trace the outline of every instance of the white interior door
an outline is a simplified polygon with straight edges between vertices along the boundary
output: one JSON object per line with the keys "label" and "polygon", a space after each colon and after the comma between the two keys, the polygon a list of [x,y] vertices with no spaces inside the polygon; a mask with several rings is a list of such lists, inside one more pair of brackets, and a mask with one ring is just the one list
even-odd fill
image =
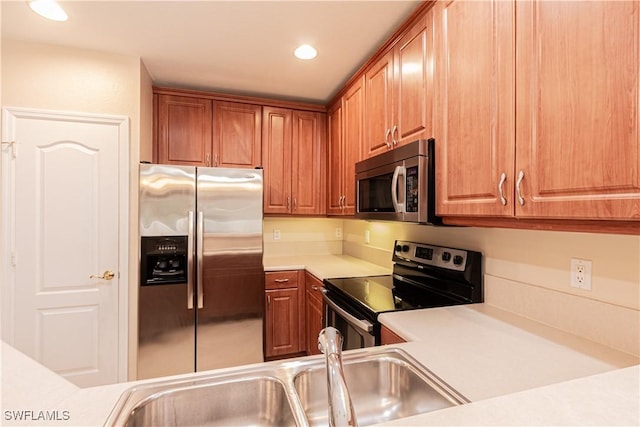
{"label": "white interior door", "polygon": [[3,327],[3,338],[17,348],[78,385],[85,386],[113,383],[119,381],[119,362],[121,342],[118,329],[119,319],[120,287],[127,283],[126,258],[121,256],[128,244],[122,241],[122,227],[127,227],[126,215],[122,215],[127,173],[121,169],[127,166],[123,152],[128,150],[128,126],[126,118],[57,113],[18,109],[3,109],[3,247],[6,278],[3,320],[9,322],[8,327]]}

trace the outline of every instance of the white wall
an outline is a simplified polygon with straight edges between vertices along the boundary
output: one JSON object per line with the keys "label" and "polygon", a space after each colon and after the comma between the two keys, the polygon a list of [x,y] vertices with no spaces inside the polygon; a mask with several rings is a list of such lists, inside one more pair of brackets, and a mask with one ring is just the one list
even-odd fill
{"label": "white wall", "polygon": [[[636,236],[462,227],[435,227],[389,222],[375,222],[344,220],[343,252],[378,264],[390,266],[394,238],[481,251],[484,255],[485,289],[485,302],[498,307],[632,354],[640,356],[640,237]],[[592,260],[592,292],[570,287],[570,258]],[[364,238],[366,229],[370,231],[370,243],[366,244]]]}
{"label": "white wall", "polygon": [[[343,230],[343,223],[342,219],[318,218],[278,218],[266,217],[263,223],[264,239],[264,256],[311,255],[342,255],[343,237],[336,237],[336,228]],[[280,230],[280,240],[274,239],[274,230]]]}
{"label": "white wall", "polygon": [[[106,53],[3,39],[1,55],[2,93],[2,106],[20,107],[119,115],[127,116],[130,120],[130,236],[138,236],[137,204],[138,180],[137,168],[141,151],[150,152],[152,133],[152,96],[151,79],[140,58]],[[130,255],[128,284],[126,279],[122,281],[122,286],[129,286],[130,309],[129,337],[129,378],[135,378],[137,332],[136,312],[137,300],[138,238],[131,238],[129,244]]]}

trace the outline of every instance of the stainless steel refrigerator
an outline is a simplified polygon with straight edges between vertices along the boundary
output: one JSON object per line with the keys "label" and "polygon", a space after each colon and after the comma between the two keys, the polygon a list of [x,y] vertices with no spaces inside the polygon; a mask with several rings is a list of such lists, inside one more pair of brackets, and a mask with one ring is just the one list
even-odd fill
{"label": "stainless steel refrigerator", "polygon": [[262,170],[173,166],[141,163],[139,205],[141,250],[140,255],[140,277],[138,300],[138,379],[234,366],[263,361],[264,274],[263,261],[263,177]]}

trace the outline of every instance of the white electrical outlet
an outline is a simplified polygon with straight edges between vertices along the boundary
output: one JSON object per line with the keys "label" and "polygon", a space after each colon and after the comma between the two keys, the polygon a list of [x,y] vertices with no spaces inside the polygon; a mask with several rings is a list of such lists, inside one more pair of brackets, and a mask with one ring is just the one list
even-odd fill
{"label": "white electrical outlet", "polygon": [[335,237],[338,238],[342,238],[343,234],[342,232],[342,228],[341,227],[337,227],[336,229],[335,227]]}
{"label": "white electrical outlet", "polygon": [[578,288],[586,290],[591,290],[591,281],[592,261],[587,260],[572,258],[571,261],[571,287]]}
{"label": "white electrical outlet", "polygon": [[273,229],[273,239],[276,240],[280,240],[281,236],[280,229]]}
{"label": "white electrical outlet", "polygon": [[369,230],[365,230],[365,234],[364,238],[365,244],[369,244],[370,242],[370,232]]}

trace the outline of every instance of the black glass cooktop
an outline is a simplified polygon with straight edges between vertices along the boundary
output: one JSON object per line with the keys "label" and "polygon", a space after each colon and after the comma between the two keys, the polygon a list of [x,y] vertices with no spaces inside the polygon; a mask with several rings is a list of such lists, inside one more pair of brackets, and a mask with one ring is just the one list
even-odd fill
{"label": "black glass cooktop", "polygon": [[406,283],[392,275],[374,276],[347,278],[338,278],[325,280],[325,286],[330,293],[336,294],[349,302],[358,304],[362,309],[376,317],[380,313],[385,312],[442,306],[456,304],[457,302],[443,295]]}

